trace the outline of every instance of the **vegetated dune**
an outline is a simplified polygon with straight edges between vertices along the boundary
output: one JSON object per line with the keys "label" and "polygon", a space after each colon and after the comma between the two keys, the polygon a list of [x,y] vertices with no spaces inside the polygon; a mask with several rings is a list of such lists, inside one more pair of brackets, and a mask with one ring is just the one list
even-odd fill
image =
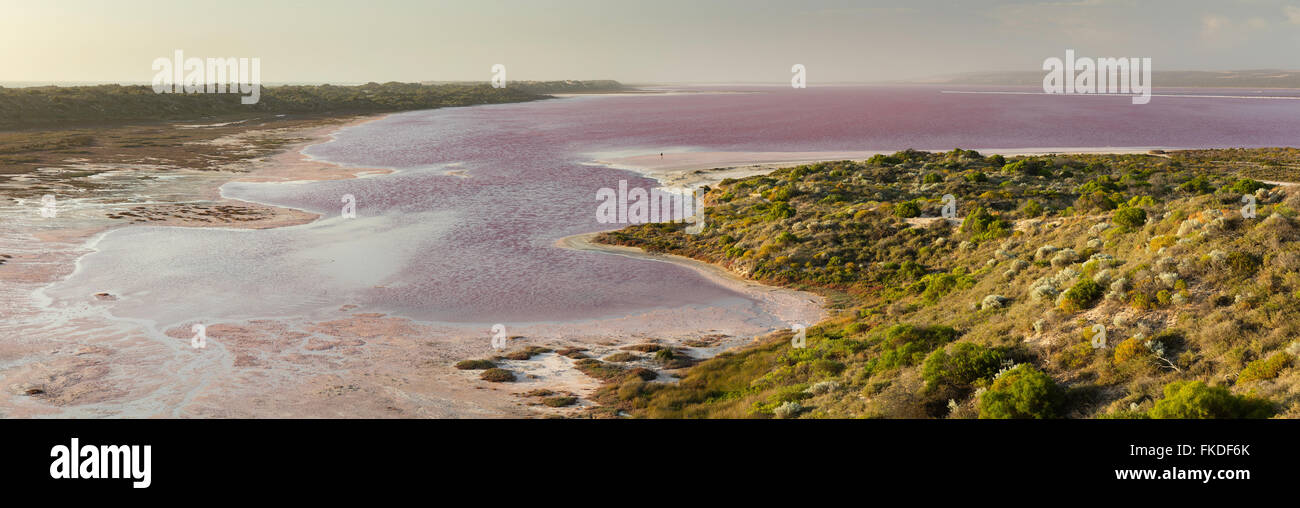
{"label": "vegetated dune", "polygon": [[[906,151],[858,162],[829,162],[782,169],[767,175],[724,181],[707,192],[707,228],[699,235],[684,235],[679,224],[638,225],[600,236],[600,241],[683,255],[713,262],[760,281],[820,291],[841,311],[807,330],[806,347],[793,348],[790,333],[694,366],[678,384],[666,385],[630,378],[612,380],[602,391],[600,401],[646,417],[1214,418],[1300,416],[1300,321],[1300,224],[1300,194],[1284,182],[1296,180],[1300,149],[1203,150],[1137,155],[1055,155],[1007,158],[958,149],[945,153]],[[949,210],[956,220],[938,220]]]}

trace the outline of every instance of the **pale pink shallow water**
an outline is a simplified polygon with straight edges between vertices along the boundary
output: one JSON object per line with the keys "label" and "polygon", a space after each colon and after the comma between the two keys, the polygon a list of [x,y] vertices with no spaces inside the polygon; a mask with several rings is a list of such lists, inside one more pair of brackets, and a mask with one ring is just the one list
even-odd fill
{"label": "pale pink shallow water", "polygon": [[[953,87],[816,87],[804,90],[752,87],[745,93],[586,96],[527,103],[411,112],[345,129],[331,142],[307,148],[310,156],[348,165],[399,169],[395,174],[361,179],[294,184],[228,183],[222,190],[226,196],[320,212],[324,219],[308,225],[261,231],[132,227],[104,234],[73,276],[45,291],[52,298],[79,299],[92,292],[109,291],[120,296],[112,314],[166,325],[189,321],[301,315],[349,304],[430,321],[477,323],[561,321],[624,315],[651,308],[744,303],[745,297],[676,265],[553,247],[559,237],[610,228],[595,221],[596,191],[625,179],[650,189],[655,184],[632,173],[583,164],[603,155],[655,153],[665,151],[792,151],[1068,147],[1199,147],[1296,145],[1300,135],[1300,100],[1155,96],[1149,105],[1133,106],[1127,98],[942,93]],[[341,196],[352,194],[358,202],[357,219],[340,219]],[[1253,91],[1215,91],[1235,95],[1257,94]]]}

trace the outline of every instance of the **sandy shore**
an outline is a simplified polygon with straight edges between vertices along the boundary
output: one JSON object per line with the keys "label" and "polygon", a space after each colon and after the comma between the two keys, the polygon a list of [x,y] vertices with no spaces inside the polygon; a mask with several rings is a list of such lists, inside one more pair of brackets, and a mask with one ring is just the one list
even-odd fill
{"label": "sandy shore", "polygon": [[715,283],[736,290],[760,303],[767,311],[785,322],[812,325],[825,317],[824,298],[816,294],[761,284],[726,269],[721,266],[678,255],[668,254],[648,253],[638,248],[597,243],[592,240],[600,233],[587,233],[565,237],[557,241],[555,245],[570,249],[589,251],[669,263],[690,268]]}
{"label": "sandy shore", "polygon": [[[593,161],[594,164],[637,172],[660,181],[666,187],[689,187],[712,184],[727,178],[743,178],[764,174],[780,168],[827,161],[852,160],[864,160],[879,154],[889,155],[899,150],[883,151],[818,151],[796,152],[695,152],[657,153]],[[1062,148],[974,149],[982,154],[1010,156],[1056,154],[1093,154],[1104,153],[1127,154],[1143,154],[1155,149],[1174,150],[1166,147],[1126,147]]]}

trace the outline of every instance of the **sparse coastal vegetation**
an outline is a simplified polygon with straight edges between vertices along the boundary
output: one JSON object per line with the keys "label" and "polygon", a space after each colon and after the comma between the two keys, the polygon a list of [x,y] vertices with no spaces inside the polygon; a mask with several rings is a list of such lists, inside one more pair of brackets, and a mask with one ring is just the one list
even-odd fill
{"label": "sparse coastal vegetation", "polygon": [[489,360],[477,359],[479,360],[464,360],[456,363],[455,368],[462,370],[483,370],[495,368],[496,364]]}
{"label": "sparse coastal vegetation", "polygon": [[[907,150],[861,162],[840,161],[805,165],[719,184],[706,193],[708,228],[700,235],[685,235],[680,224],[637,225],[600,235],[599,241],[708,260],[761,282],[821,292],[839,309],[836,316],[808,329],[806,349],[792,348],[789,333],[778,333],[761,344],[705,360],[672,385],[611,376],[597,400],[641,417],[695,417],[1150,418],[1298,416],[1300,399],[1290,388],[1300,377],[1294,366],[1300,289],[1297,224],[1300,196],[1285,184],[1300,167],[1300,151],[1293,149],[1194,150],[1142,155],[1060,155],[1004,158],[959,149],[941,154]],[[941,218],[942,195],[956,196],[958,221]]]}
{"label": "sparse coastal vegetation", "polygon": [[509,370],[493,367],[483,371],[480,376],[483,380],[496,383],[507,382],[512,382],[516,380],[515,374]]}

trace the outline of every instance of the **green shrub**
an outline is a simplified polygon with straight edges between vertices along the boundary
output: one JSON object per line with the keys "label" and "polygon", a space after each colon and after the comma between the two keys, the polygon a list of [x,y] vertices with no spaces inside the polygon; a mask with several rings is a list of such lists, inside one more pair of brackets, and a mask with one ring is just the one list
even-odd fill
{"label": "green shrub", "polygon": [[786,202],[774,202],[768,210],[767,217],[768,220],[779,220],[792,217],[795,215],[795,209]]}
{"label": "green shrub", "polygon": [[1155,200],[1152,196],[1136,196],[1131,197],[1127,203],[1127,207],[1153,207],[1157,204]]}
{"label": "green shrub", "polygon": [[1020,212],[1026,217],[1038,217],[1043,215],[1046,210],[1041,204],[1034,200],[1030,199],[1022,206]]}
{"label": "green shrub", "polygon": [[1075,285],[1066,291],[1060,305],[1061,309],[1067,312],[1076,312],[1090,308],[1104,295],[1104,287],[1099,284],[1090,278],[1084,277],[1079,280]]}
{"label": "green shrub", "polygon": [[982,207],[977,207],[963,219],[961,227],[962,232],[970,234],[974,239],[981,240],[1002,237],[1010,234],[1011,225],[995,216]]}
{"label": "green shrub", "polygon": [[899,164],[903,162],[903,160],[897,157],[880,154],[876,154],[867,160],[867,163],[871,165],[886,166],[890,166]]}
{"label": "green shrub", "polygon": [[542,400],[543,404],[550,407],[564,407],[572,405],[578,401],[577,397],[569,396],[557,396],[553,397],[548,397]]}
{"label": "green shrub", "polygon": [[1274,414],[1273,404],[1265,400],[1232,394],[1224,387],[1210,387],[1199,381],[1174,381],[1165,386],[1163,390],[1164,397],[1156,402],[1150,413],[1151,418],[1170,419],[1248,418],[1268,418]]}
{"label": "green shrub", "polygon": [[1242,278],[1253,276],[1261,265],[1261,261],[1259,257],[1247,252],[1231,252],[1226,257],[1226,263],[1233,277]]}
{"label": "green shrub", "polygon": [[824,358],[815,360],[811,364],[813,372],[833,377],[838,375],[846,369],[845,364],[834,360]]}
{"label": "green shrub", "polygon": [[552,349],[538,346],[531,346],[521,350],[515,351],[504,355],[507,359],[523,361],[524,360],[530,360],[532,357],[540,354],[552,352]]}
{"label": "green shrub", "polygon": [[901,218],[913,218],[921,215],[921,210],[918,204],[913,201],[904,201],[894,205],[894,214]]}
{"label": "green shrub", "polygon": [[472,360],[464,360],[455,364],[455,368],[462,370],[477,370],[490,369],[497,366],[492,361],[481,359],[474,359]]}
{"label": "green shrub", "polygon": [[514,373],[508,370],[499,368],[491,368],[484,371],[481,375],[481,379],[492,382],[512,382],[516,380]]}
{"label": "green shrub", "polygon": [[795,195],[795,190],[792,186],[785,186],[779,187],[769,190],[765,197],[771,201],[787,201]]}
{"label": "green shrub", "polygon": [[867,362],[867,372],[877,372],[916,364],[937,347],[956,339],[957,333],[955,329],[945,326],[920,327],[908,324],[899,324],[891,327],[881,336],[876,339],[880,343],[881,354]]}
{"label": "green shrub", "polygon": [[1147,218],[1147,214],[1145,210],[1141,208],[1131,207],[1126,207],[1118,210],[1114,215],[1113,220],[1115,224],[1130,229],[1137,229],[1145,225]]}
{"label": "green shrub", "polygon": [[931,274],[924,277],[920,283],[926,288],[922,293],[922,298],[926,303],[933,304],[954,290],[966,288],[974,284],[974,279],[967,275],[956,275],[948,273]]}
{"label": "green shrub", "polygon": [[1277,377],[1283,369],[1290,367],[1293,363],[1293,356],[1285,352],[1277,352],[1267,358],[1254,361],[1249,364],[1242,371],[1236,380],[1238,384],[1261,380],[1272,379]]}
{"label": "green shrub", "polygon": [[1248,178],[1244,178],[1238,180],[1228,187],[1229,190],[1241,194],[1252,194],[1257,190],[1263,188],[1270,188],[1272,186],[1259,181]]}
{"label": "green shrub", "polygon": [[1205,194],[1213,192],[1213,187],[1208,178],[1204,175],[1199,175],[1191,179],[1178,186],[1179,190],[1195,195]]}
{"label": "green shrub", "polygon": [[1002,171],[1010,173],[1015,173],[1033,176],[1043,176],[1050,175],[1050,171],[1046,167],[1045,163],[1039,159],[1023,159],[1003,166]]}
{"label": "green shrub", "polygon": [[1060,417],[1065,398],[1064,392],[1050,376],[1027,364],[1022,364],[997,377],[990,388],[981,395],[978,405],[980,418],[1027,418],[1040,419]]}
{"label": "green shrub", "polygon": [[903,281],[910,281],[922,276],[926,273],[926,269],[922,265],[911,260],[907,260],[900,265],[896,273]]}
{"label": "green shrub", "polygon": [[928,390],[943,384],[964,389],[979,379],[993,377],[1008,355],[1000,349],[995,349],[968,342],[961,342],[945,348],[938,348],[925,359],[922,369],[922,376]]}
{"label": "green shrub", "polygon": [[602,380],[610,380],[621,377],[625,374],[624,369],[620,366],[589,358],[575,361],[574,367],[581,372],[591,377]]}

